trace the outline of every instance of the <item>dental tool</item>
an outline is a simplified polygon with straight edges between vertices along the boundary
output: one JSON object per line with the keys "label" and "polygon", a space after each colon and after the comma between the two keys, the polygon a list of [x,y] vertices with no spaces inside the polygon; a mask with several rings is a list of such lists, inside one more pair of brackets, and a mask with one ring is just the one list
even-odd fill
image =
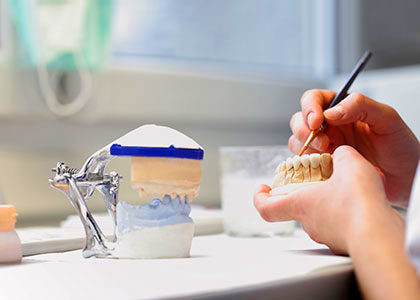
{"label": "dental tool", "polygon": [[[368,62],[372,55],[371,51],[366,51],[360,59],[355,67],[352,72],[351,75],[342,89],[336,95],[329,105],[327,109],[332,108],[343,100],[347,94],[348,91],[354,81],[358,75]],[[318,135],[321,132],[326,129],[327,125],[325,118],[322,124],[318,129],[312,131],[304,144],[304,145],[299,153],[300,157],[306,151],[312,142]]]}
{"label": "dental tool", "polygon": [[[72,168],[60,161],[54,169],[55,175],[50,181],[51,186],[63,192],[68,198],[80,217],[86,236],[86,242],[82,253],[85,258],[93,256],[100,257],[139,258],[184,257],[189,255],[195,225],[189,215],[191,209],[189,203],[198,193],[201,177],[201,162],[204,152],[200,145],[190,138],[175,130],[168,127],[152,125],[144,125],[115,140],[89,157],[80,170]],[[115,157],[131,157],[131,185],[142,197],[150,195],[155,198],[147,205],[133,205],[119,200],[118,193],[122,177],[114,171],[105,174],[106,165]],[[109,214],[112,219],[114,227],[112,236],[108,238],[104,235],[87,206],[87,201],[93,194],[96,189],[102,194]]]}

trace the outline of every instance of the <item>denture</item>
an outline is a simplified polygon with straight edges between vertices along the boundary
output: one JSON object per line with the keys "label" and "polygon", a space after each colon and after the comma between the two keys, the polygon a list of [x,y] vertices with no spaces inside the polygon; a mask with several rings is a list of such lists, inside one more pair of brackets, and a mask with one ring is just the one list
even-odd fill
{"label": "denture", "polygon": [[273,180],[271,195],[286,195],[298,189],[324,181],[331,177],[333,170],[332,156],[327,153],[319,154],[314,154],[290,157],[287,160],[280,163],[275,172],[274,182]]}

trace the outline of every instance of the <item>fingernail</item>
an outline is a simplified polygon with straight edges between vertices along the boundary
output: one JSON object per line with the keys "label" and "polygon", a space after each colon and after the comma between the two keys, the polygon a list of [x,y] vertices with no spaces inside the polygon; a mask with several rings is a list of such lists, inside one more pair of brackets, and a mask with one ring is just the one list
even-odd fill
{"label": "fingernail", "polygon": [[309,127],[311,127],[311,125],[312,121],[311,123],[314,113],[312,112],[311,111],[308,115],[307,119]]}
{"label": "fingernail", "polygon": [[342,106],[341,105],[337,105],[337,106],[326,110],[325,112],[324,110],[324,116],[329,119],[332,120],[337,120],[343,117],[344,115],[344,110]]}

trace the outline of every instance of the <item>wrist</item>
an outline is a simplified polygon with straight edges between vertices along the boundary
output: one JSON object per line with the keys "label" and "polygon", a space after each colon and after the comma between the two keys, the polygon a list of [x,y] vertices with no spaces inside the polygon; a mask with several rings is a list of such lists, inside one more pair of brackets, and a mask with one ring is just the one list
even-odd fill
{"label": "wrist", "polygon": [[353,218],[353,222],[350,226],[347,237],[348,237],[347,242],[348,254],[351,256],[357,255],[358,251],[365,251],[365,249],[380,249],[381,245],[384,245],[392,240],[393,243],[398,242],[403,248],[404,242],[404,222],[398,214],[389,204],[385,198],[383,201],[367,201],[364,209],[360,212],[358,217]]}

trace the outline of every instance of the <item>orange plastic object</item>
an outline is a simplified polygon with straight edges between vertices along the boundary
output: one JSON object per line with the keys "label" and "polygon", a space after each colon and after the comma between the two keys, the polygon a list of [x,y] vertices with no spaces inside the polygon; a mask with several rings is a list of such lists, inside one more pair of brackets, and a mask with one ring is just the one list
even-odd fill
{"label": "orange plastic object", "polygon": [[17,214],[16,209],[13,205],[0,205],[0,231],[10,231],[14,230],[14,228],[16,221]]}

